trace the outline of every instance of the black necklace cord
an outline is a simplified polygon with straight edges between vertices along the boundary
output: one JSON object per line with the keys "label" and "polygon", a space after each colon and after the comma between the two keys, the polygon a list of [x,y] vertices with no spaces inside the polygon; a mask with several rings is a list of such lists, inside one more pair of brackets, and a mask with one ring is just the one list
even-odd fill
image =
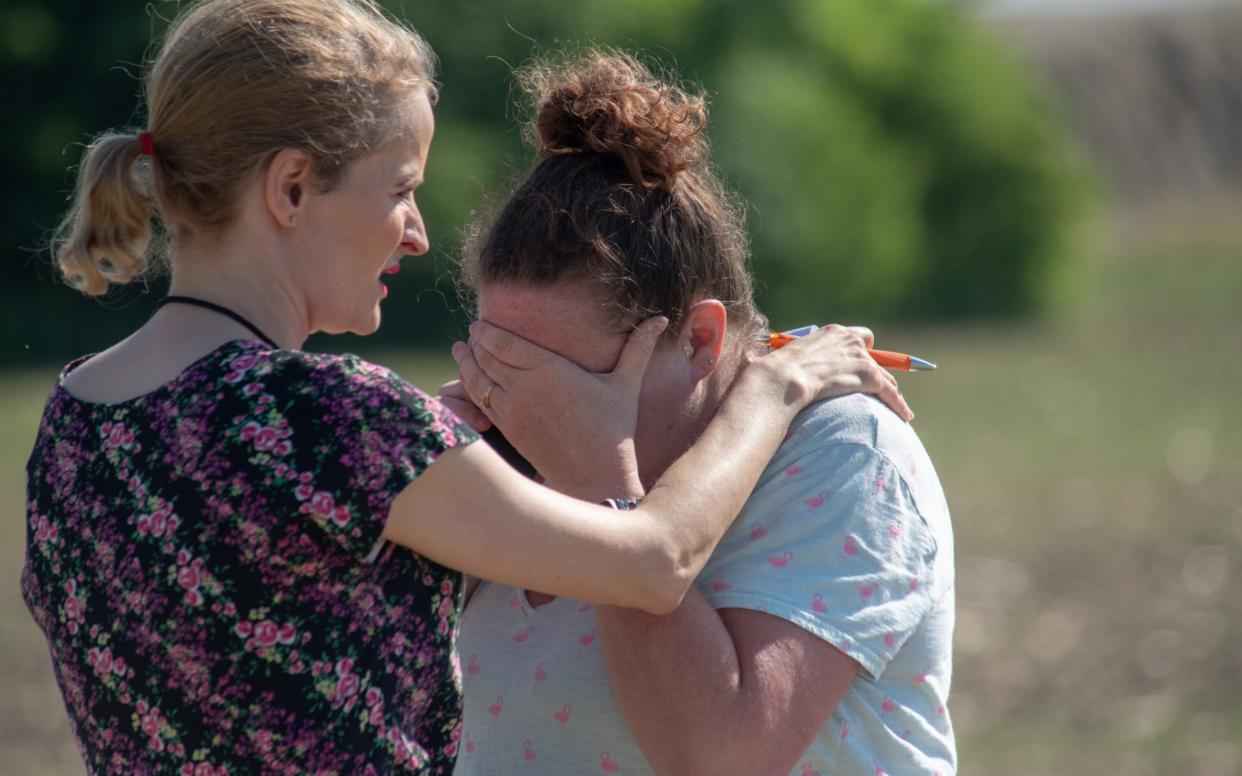
{"label": "black necklace cord", "polygon": [[167,304],[176,303],[200,307],[228,317],[248,329],[260,340],[272,348],[279,350],[280,346],[265,334],[254,324],[238,313],[226,307],[204,300],[186,296],[176,295],[168,295],[156,302],[156,311]]}

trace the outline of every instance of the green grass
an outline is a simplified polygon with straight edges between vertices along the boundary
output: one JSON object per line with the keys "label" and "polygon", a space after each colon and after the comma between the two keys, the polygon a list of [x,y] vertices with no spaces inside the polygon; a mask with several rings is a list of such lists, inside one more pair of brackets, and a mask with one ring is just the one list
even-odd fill
{"label": "green grass", "polygon": [[[1071,319],[1019,326],[961,327],[879,332],[881,345],[917,353],[941,364],[939,373],[903,377],[903,387],[918,415],[916,424],[935,460],[953,508],[957,538],[959,621],[952,711],[957,725],[963,774],[1242,774],[1242,598],[1232,593],[1242,575],[1242,418],[1235,401],[1242,378],[1242,327],[1240,239],[1186,239],[1124,250],[1096,266],[1083,309]],[[6,772],[29,774],[81,773],[43,643],[16,593],[23,543],[22,469],[43,399],[55,370],[0,376],[0,576],[0,681],[6,689],[0,709]],[[454,371],[442,354],[370,353],[431,392]]]}

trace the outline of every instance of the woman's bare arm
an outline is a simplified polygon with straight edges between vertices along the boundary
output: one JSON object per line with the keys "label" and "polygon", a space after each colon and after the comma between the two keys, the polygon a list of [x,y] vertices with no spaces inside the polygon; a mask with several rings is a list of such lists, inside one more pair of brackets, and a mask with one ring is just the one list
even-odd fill
{"label": "woman's bare arm", "polygon": [[399,495],[390,511],[384,537],[411,548],[440,563],[490,580],[550,594],[665,613],[674,610],[745,500],[792,419],[811,395],[788,387],[773,373],[761,374],[759,370],[743,379],[698,442],[668,470],[636,510],[621,511],[573,499],[523,478],[486,445],[476,444],[446,452]]}
{"label": "woman's bare arm", "polygon": [[[696,443],[658,481],[637,510],[619,511],[570,498],[524,479],[484,444],[446,452],[399,495],[391,508],[384,536],[447,566],[502,583],[550,594],[665,613],[674,610],[749,494],[796,413],[818,398],[861,390],[895,391],[891,378],[868,358],[861,336],[847,330],[830,327],[757,361],[744,371],[718,413]],[[508,384],[547,375],[563,389],[567,380],[599,381],[556,356],[495,327],[476,325],[474,332],[481,345],[507,363],[534,364],[505,374]],[[632,442],[607,433],[600,436],[615,460],[600,467],[598,478],[611,495],[625,496],[641,494],[633,459]],[[634,335],[612,376],[632,389],[634,399],[660,327],[644,326]],[[467,356],[461,362],[463,379],[471,396],[479,396],[495,381]],[[586,407],[560,406],[561,413],[598,411],[605,388],[596,397],[575,389],[559,395],[588,397]],[[511,395],[539,395],[528,390],[514,390]],[[609,455],[594,455],[592,460],[608,461]]]}

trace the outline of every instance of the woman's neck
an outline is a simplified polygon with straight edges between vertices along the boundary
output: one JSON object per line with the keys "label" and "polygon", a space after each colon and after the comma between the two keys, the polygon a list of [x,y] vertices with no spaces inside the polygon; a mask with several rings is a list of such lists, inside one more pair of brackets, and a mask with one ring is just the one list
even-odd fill
{"label": "woman's neck", "polygon": [[705,388],[709,392],[704,402],[709,405],[710,413],[709,417],[714,415],[746,368],[754,361],[762,356],[764,350],[759,344],[748,339],[744,341],[735,341],[727,344],[721,356],[720,363],[709,379],[709,385]]}
{"label": "woman's neck", "polygon": [[[283,268],[279,255],[252,242],[224,236],[209,243],[179,245],[174,249],[169,294],[202,299],[228,308],[255,325],[283,349],[300,350],[311,330],[307,308],[297,288]],[[171,305],[160,310],[160,315],[181,318],[192,315],[205,326],[224,335],[243,326],[225,316],[182,305]]]}

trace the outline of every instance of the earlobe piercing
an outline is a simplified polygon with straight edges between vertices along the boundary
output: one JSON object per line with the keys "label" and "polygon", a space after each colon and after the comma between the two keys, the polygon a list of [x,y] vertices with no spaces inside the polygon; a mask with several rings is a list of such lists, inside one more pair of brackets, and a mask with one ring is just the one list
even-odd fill
{"label": "earlobe piercing", "polygon": [[292,214],[289,219],[289,224],[294,226],[295,222],[296,224],[297,218],[296,214]]}
{"label": "earlobe piercing", "polygon": [[712,356],[709,356],[708,361],[709,366],[713,366],[715,365],[717,361],[716,357]]}

